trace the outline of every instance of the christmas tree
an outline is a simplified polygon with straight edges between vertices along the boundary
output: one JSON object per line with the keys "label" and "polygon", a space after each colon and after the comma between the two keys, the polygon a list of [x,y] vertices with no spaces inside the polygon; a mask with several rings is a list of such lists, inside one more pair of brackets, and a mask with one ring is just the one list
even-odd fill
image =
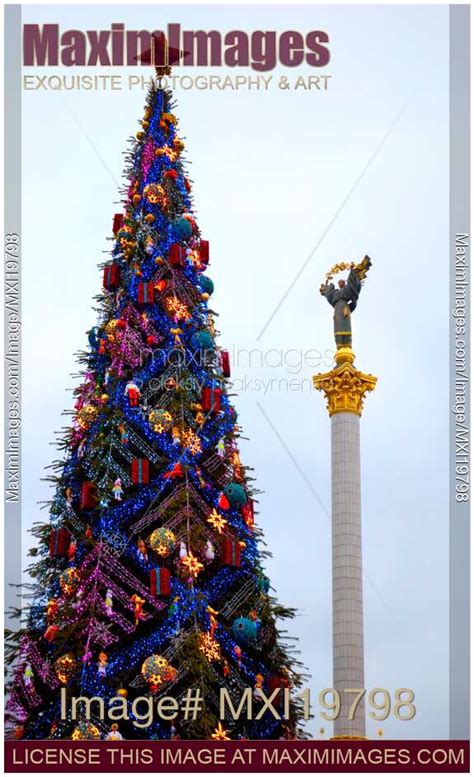
{"label": "christmas tree", "polygon": [[[13,737],[31,739],[271,739],[299,737],[300,706],[288,692],[300,686],[299,664],[279,621],[295,613],[277,604],[263,567],[262,536],[254,520],[256,492],[239,456],[237,415],[228,398],[229,355],[216,344],[215,313],[208,307],[214,284],[207,274],[210,252],[193,215],[191,190],[171,94],[157,79],[150,88],[142,122],[127,159],[123,214],[114,215],[111,258],[102,267],[103,289],[97,298],[98,323],[88,333],[89,348],[79,354],[82,382],[76,390],[72,423],[61,435],[62,460],[54,462],[54,493],[47,523],[35,523],[32,531],[37,540],[30,569],[19,631],[7,634],[13,668],[7,712]],[[178,702],[176,717],[167,720],[156,715],[143,727],[144,709],[170,695]],[[227,702],[223,720],[220,711],[222,689],[236,710],[249,687],[255,719],[233,719]],[[186,714],[185,702],[191,688],[203,703],[197,714]],[[282,720],[265,708],[264,695],[270,697]],[[88,706],[74,699],[95,700]]]}

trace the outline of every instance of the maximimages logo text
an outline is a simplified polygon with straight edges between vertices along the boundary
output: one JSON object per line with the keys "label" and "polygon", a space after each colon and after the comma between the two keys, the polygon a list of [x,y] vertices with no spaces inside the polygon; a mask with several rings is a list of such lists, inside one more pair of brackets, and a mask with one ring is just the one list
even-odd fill
{"label": "maximimages logo text", "polygon": [[183,30],[180,24],[169,23],[166,30],[128,30],[123,23],[112,23],[110,29],[81,31],[77,29],[61,30],[58,24],[25,24],[23,30],[23,65],[28,66],[148,66],[219,67],[249,67],[256,71],[270,71],[278,65],[286,67],[297,67],[304,64],[314,67],[325,67],[330,60],[329,37],[325,31],[311,31],[303,33],[296,31],[254,31],[250,33],[239,30],[233,30],[223,33],[216,30]]}

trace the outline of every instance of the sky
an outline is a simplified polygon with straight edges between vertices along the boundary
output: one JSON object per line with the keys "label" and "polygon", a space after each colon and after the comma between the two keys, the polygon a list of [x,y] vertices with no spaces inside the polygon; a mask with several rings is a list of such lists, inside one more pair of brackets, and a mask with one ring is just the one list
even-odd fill
{"label": "sky", "polygon": [[[311,375],[329,369],[332,350],[332,311],[318,291],[327,270],[337,261],[360,260],[367,252],[374,262],[352,320],[357,367],[378,376],[377,390],[367,399],[361,422],[362,498],[366,665],[366,688],[413,688],[417,713],[410,723],[389,717],[382,725],[368,717],[367,736],[399,739],[448,738],[448,83],[448,6],[295,6],[291,7],[85,6],[23,6],[23,23],[59,23],[63,29],[107,29],[112,22],[124,22],[129,29],[159,29],[174,21],[188,29],[328,31],[332,58],[324,73],[331,75],[328,91],[278,89],[279,75],[296,76],[278,65],[270,89],[229,91],[176,89],[177,112],[189,162],[199,225],[211,245],[212,308],[219,312],[220,345],[232,352],[235,402],[246,438],[241,444],[242,462],[254,468],[259,494],[259,521],[273,556],[266,568],[281,601],[300,610],[290,627],[308,669],[315,716],[309,730],[328,737],[332,731],[319,717],[318,691],[331,686],[330,424],[323,397],[311,388]],[[96,322],[91,302],[102,282],[97,266],[110,248],[112,216],[119,208],[123,154],[142,114],[146,92],[138,89],[118,91],[23,91],[23,550],[33,542],[26,529],[43,516],[37,503],[51,495],[43,470],[55,457],[54,433],[69,421],[60,414],[72,406],[74,353],[86,346],[86,331]],[[236,75],[235,71],[201,68],[199,74]],[[306,65],[297,74],[315,75]]]}

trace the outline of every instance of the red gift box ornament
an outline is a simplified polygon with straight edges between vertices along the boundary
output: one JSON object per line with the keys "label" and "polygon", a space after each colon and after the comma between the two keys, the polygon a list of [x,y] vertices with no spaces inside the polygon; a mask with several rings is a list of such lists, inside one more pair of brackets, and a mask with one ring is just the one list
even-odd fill
{"label": "red gift box ornament", "polygon": [[169,263],[172,267],[181,268],[185,268],[186,256],[186,252],[184,247],[177,243],[173,243],[169,249],[168,259]]}
{"label": "red gift box ornament", "polygon": [[240,567],[241,563],[241,547],[239,543],[233,540],[225,539],[223,545],[223,559],[225,564],[236,567]]}
{"label": "red gift box ornament", "polygon": [[54,556],[66,558],[68,557],[68,553],[71,542],[71,533],[65,528],[51,530],[49,538],[49,552],[50,556]]}
{"label": "red gift box ornament", "polygon": [[205,240],[201,240],[199,247],[199,255],[201,263],[205,265],[209,264],[209,241]]}
{"label": "red gift box ornament", "polygon": [[212,387],[206,387],[202,389],[201,400],[202,409],[206,412],[216,413],[220,412],[221,406],[221,397],[222,393],[221,389]]}
{"label": "red gift box ornament", "polygon": [[224,377],[231,377],[229,352],[226,350],[221,350],[219,353],[221,369]]}
{"label": "red gift box ornament", "polygon": [[277,706],[283,704],[284,696],[282,692],[284,689],[289,688],[290,684],[288,677],[282,676],[273,676],[268,680],[268,684],[269,696],[275,691],[279,688],[279,693],[275,697],[274,702]]}
{"label": "red gift box ornament", "polygon": [[149,459],[133,459],[131,472],[132,480],[133,484],[148,484],[149,480]]}
{"label": "red gift box ornament", "polygon": [[143,282],[138,284],[138,304],[154,304],[154,284],[151,282]]}
{"label": "red gift box ornament", "polygon": [[95,508],[98,503],[97,489],[96,484],[90,481],[87,481],[82,484],[80,495],[80,510],[91,510]]}
{"label": "red gift box ornament", "polygon": [[170,581],[170,574],[169,569],[157,567],[150,571],[150,591],[153,596],[169,596],[171,592]]}
{"label": "red gift box ornament", "polygon": [[253,529],[255,520],[254,515],[254,503],[252,499],[249,499],[246,503],[242,508],[242,516],[245,522],[249,529]]}
{"label": "red gift box ornament", "polygon": [[124,222],[123,214],[115,214],[113,220],[113,231],[114,235],[116,235],[122,227]]}
{"label": "red gift box ornament", "polygon": [[112,290],[118,288],[120,282],[121,274],[120,267],[116,264],[111,264],[104,267],[103,283],[103,287],[107,290]]}

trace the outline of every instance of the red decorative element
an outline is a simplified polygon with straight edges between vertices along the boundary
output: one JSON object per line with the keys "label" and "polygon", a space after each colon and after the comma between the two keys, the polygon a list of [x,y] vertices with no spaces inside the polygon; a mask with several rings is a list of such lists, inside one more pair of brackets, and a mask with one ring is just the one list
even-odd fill
{"label": "red decorative element", "polygon": [[150,575],[150,591],[153,596],[169,596],[171,592],[170,581],[170,573],[168,569],[158,567],[151,570]]}
{"label": "red decorative element", "polygon": [[207,265],[209,262],[209,241],[205,240],[200,240],[199,251],[200,259],[201,263]]}
{"label": "red decorative element", "polygon": [[143,283],[139,283],[138,288],[138,304],[154,304],[154,283],[150,282]]}
{"label": "red decorative element", "polygon": [[176,181],[178,176],[176,171],[173,169],[169,169],[171,170],[167,170],[163,175],[163,179],[170,179],[174,181]]}
{"label": "red decorative element", "polygon": [[174,479],[180,477],[182,477],[184,473],[182,467],[181,462],[178,461],[173,467],[173,468],[164,474],[163,478],[166,479]]}
{"label": "red decorative element", "polygon": [[223,543],[223,559],[225,564],[236,567],[240,567],[241,561],[241,548],[239,543],[233,540],[225,539]]}
{"label": "red decorative element", "polygon": [[136,383],[132,380],[127,383],[125,388],[125,392],[129,402],[129,407],[138,407],[139,405],[140,394],[140,390]]}
{"label": "red decorative element", "polygon": [[151,48],[142,53],[138,54],[134,57],[134,61],[139,61],[143,64],[148,64],[156,66],[171,65],[175,62],[179,62],[180,57],[185,57],[189,52],[178,49],[174,47],[170,46],[163,32],[155,32],[151,37]]}
{"label": "red decorative element", "polygon": [[49,625],[46,630],[43,636],[48,642],[53,642],[56,637],[59,630],[59,626],[55,625]]}
{"label": "red decorative element", "polygon": [[218,507],[223,510],[227,510],[230,508],[230,504],[227,498],[223,492],[220,496],[218,503]]}
{"label": "red decorative element", "polygon": [[132,480],[133,484],[149,484],[149,459],[133,459],[131,472]]}
{"label": "red decorative element", "polygon": [[65,528],[51,530],[49,538],[49,552],[50,556],[56,556],[66,558],[68,557],[68,553],[71,541],[71,533]]}
{"label": "red decorative element", "polygon": [[97,488],[94,482],[89,481],[85,481],[82,485],[80,495],[80,510],[90,510],[95,509],[98,503]]}
{"label": "red decorative element", "polygon": [[202,389],[201,399],[201,403],[203,410],[207,412],[218,413],[221,408],[221,397],[222,393],[221,389],[212,387],[206,387]]}
{"label": "red decorative element", "polygon": [[144,620],[143,604],[145,603],[145,599],[144,599],[137,594],[133,594],[130,599],[134,606],[135,625],[137,626],[140,620]]}
{"label": "red decorative element", "polygon": [[254,515],[254,503],[252,499],[248,499],[247,503],[242,507],[242,516],[247,526],[251,529],[253,528],[255,520]]}
{"label": "red decorative element", "polygon": [[120,267],[115,264],[104,266],[103,285],[105,289],[110,290],[117,288],[119,286],[121,274]]}
{"label": "red decorative element", "polygon": [[190,193],[191,191],[191,184],[187,177],[184,180],[184,184],[187,192]]}
{"label": "red decorative element", "polygon": [[170,247],[168,257],[169,263],[172,267],[185,268],[186,254],[184,247],[177,243],[173,243]]}
{"label": "red decorative element", "polygon": [[268,680],[268,684],[269,696],[278,688],[280,691],[276,696],[274,700],[274,704],[283,704],[283,693],[282,695],[281,690],[285,688],[289,688],[290,684],[288,678],[284,676],[273,676]]}
{"label": "red decorative element", "polygon": [[230,365],[229,352],[226,350],[222,350],[219,352],[222,372],[224,377],[230,377],[231,375]]}
{"label": "red decorative element", "polygon": [[113,220],[113,231],[114,235],[116,235],[122,227],[124,222],[124,219],[123,214],[115,214]]}

